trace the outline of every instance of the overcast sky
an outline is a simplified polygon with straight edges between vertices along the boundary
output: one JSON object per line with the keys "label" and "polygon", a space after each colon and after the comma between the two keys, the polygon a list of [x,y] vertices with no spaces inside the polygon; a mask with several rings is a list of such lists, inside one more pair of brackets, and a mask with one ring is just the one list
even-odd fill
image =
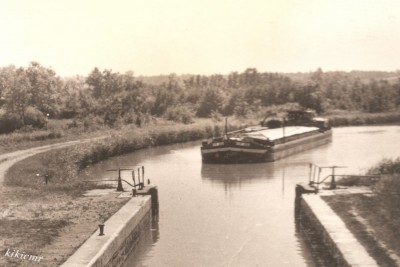
{"label": "overcast sky", "polygon": [[400,0],[187,0],[2,0],[0,6],[0,66],[10,65],[27,66],[30,61],[37,61],[46,67],[52,67],[60,76],[86,75],[95,67],[122,73],[131,69],[137,75],[150,75],[176,73],[207,74],[219,73],[224,74],[234,71],[243,71],[250,66],[262,71],[284,72],[313,71],[320,67],[324,70],[400,70]]}

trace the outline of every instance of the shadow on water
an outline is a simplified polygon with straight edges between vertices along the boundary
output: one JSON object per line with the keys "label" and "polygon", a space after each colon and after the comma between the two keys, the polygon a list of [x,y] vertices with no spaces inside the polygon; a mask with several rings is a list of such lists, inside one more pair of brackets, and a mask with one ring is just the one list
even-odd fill
{"label": "shadow on water", "polygon": [[[200,142],[145,149],[128,155],[116,157],[88,168],[91,179],[103,179],[111,174],[105,170],[118,167],[139,166],[146,166],[146,176],[160,191],[161,208],[152,210],[152,220],[148,219],[146,230],[147,236],[141,239],[140,244],[127,260],[125,267],[152,266],[324,266],[335,266],[316,235],[312,232],[306,219],[296,216],[294,187],[300,182],[308,181],[308,167],[311,162],[320,166],[337,165],[349,166],[349,171],[356,173],[384,157],[398,156],[400,143],[396,142],[400,127],[384,127],[384,132],[378,133],[383,127],[352,127],[335,129],[332,143],[271,163],[239,164],[201,164]],[[378,140],[380,145],[368,146],[364,144],[375,144]]]}
{"label": "shadow on water", "polygon": [[254,180],[254,181],[259,180],[272,179],[275,171],[275,163],[262,163],[240,164],[213,164],[203,163],[201,167],[201,175],[202,179],[211,181],[211,182],[225,185],[240,184],[244,181],[248,182]]}
{"label": "shadow on water", "polygon": [[151,213],[152,217],[151,222],[151,227],[152,237],[153,243],[155,243],[160,239],[159,220],[159,204],[158,197],[155,201],[153,196],[152,195],[152,204]]}
{"label": "shadow on water", "polygon": [[311,257],[312,261],[316,266],[321,267],[332,267],[337,266],[336,262],[333,256],[328,252],[328,248],[323,244],[322,240],[322,236],[312,228],[310,227],[310,223],[306,216],[303,215],[301,208],[301,198],[296,197],[295,202],[294,216],[295,218],[295,235],[297,238],[302,252],[305,253],[308,251],[310,255],[304,258]]}
{"label": "shadow on water", "polygon": [[142,266],[140,261],[138,259],[142,257],[148,253],[157,242],[160,238],[159,219],[159,205],[158,200],[152,201],[151,216],[151,221],[145,226],[145,230],[142,230],[140,236],[139,240],[121,267],[125,267]]}

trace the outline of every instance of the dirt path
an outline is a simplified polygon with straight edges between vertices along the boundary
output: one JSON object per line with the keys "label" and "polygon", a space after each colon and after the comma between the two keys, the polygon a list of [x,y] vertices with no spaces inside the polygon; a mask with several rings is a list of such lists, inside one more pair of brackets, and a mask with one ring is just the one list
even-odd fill
{"label": "dirt path", "polygon": [[10,167],[17,162],[33,155],[52,150],[85,143],[106,137],[91,138],[37,147],[4,154],[0,154],[0,253],[0,266],[32,266],[32,262],[21,259],[5,256],[6,251],[18,250],[22,253],[44,257],[42,261],[33,265],[38,266],[58,266],[64,261],[97,229],[99,222],[103,221],[118,210],[128,200],[119,198],[118,194],[111,190],[110,194],[94,197],[73,197],[60,192],[44,194],[30,188],[12,187],[4,186],[5,174]]}
{"label": "dirt path", "polygon": [[63,148],[66,147],[79,144],[88,143],[88,142],[106,138],[105,136],[101,137],[84,139],[59,143],[32,148],[3,154],[0,154],[0,189],[3,185],[5,174],[9,168],[17,162],[24,159],[37,154],[55,149]]}

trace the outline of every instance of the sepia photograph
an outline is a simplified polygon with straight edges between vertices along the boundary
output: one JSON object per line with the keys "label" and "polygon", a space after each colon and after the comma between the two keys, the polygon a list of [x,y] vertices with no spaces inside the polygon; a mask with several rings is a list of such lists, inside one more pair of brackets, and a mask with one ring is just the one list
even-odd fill
{"label": "sepia photograph", "polygon": [[0,13],[0,266],[9,267],[266,267],[295,267],[400,266],[400,2],[393,0],[224,0],[79,0],[2,0]]}

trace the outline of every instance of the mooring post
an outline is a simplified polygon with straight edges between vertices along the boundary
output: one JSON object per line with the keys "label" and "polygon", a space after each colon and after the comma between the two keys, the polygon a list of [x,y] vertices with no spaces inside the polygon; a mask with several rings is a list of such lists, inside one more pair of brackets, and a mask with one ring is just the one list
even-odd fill
{"label": "mooring post", "polygon": [[139,179],[138,177],[139,181],[139,190],[142,190],[144,186],[144,180],[142,175],[142,179],[139,178],[141,177],[140,172],[141,168],[139,167],[137,171],[138,171],[138,173]]}
{"label": "mooring post", "polygon": [[99,232],[100,230],[99,236],[103,236],[104,234],[104,225],[105,227],[104,223],[100,223],[102,224],[99,224]]}
{"label": "mooring post", "polygon": [[118,168],[118,183],[117,190],[118,192],[122,192],[124,191],[122,186],[121,173],[121,168]]}
{"label": "mooring post", "polygon": [[303,194],[303,190],[304,191],[302,186],[298,184],[297,184],[295,188],[295,198],[296,200],[300,199],[302,194]]}
{"label": "mooring post", "polygon": [[336,189],[335,174],[335,169],[333,166],[332,171],[332,178],[331,182],[330,189]]}
{"label": "mooring post", "polygon": [[225,131],[224,135],[227,135],[228,130],[228,126],[227,123],[228,119],[229,118],[225,117],[225,126],[224,133]]}
{"label": "mooring post", "polygon": [[335,173],[335,169],[338,168],[346,168],[346,166],[327,166],[325,167],[320,167],[321,169],[324,168],[330,168],[332,171],[331,178],[332,176],[331,180],[331,183],[329,189],[336,189]]}
{"label": "mooring post", "polygon": [[134,169],[132,172],[133,185],[136,186],[135,173]]}
{"label": "mooring post", "polygon": [[316,182],[316,178],[317,168],[318,168],[315,164],[314,166],[313,170],[314,168],[313,175],[313,182],[315,183]]}

